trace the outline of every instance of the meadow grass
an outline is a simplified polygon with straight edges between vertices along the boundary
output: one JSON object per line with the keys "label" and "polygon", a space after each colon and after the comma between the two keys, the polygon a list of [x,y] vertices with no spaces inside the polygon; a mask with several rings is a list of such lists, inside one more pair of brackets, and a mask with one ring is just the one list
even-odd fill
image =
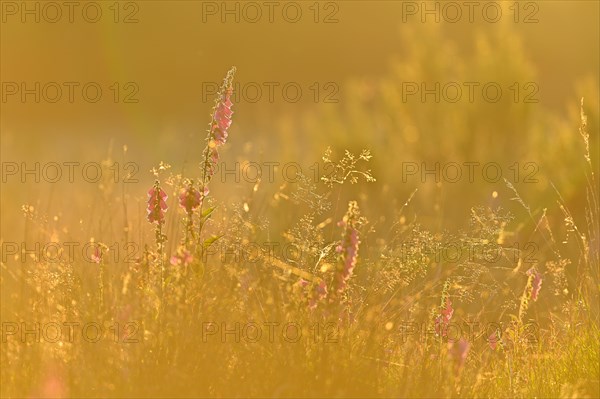
{"label": "meadow grass", "polygon": [[[234,106],[230,99],[235,70],[229,70],[213,107],[199,170],[189,176],[173,172],[167,164],[156,166],[148,193],[136,193],[138,208],[104,198],[106,217],[92,231],[56,230],[40,206],[24,205],[25,240],[59,242],[78,235],[97,237],[91,262],[50,262],[37,255],[18,254],[2,265],[2,397],[566,397],[599,397],[599,339],[598,188],[584,102],[581,106],[579,133],[574,125],[572,140],[584,143],[580,159],[585,167],[585,212],[574,215],[557,188],[553,208],[562,218],[550,218],[545,211],[532,210],[515,185],[506,181],[506,189],[527,215],[525,223],[500,206],[473,206],[466,229],[433,230],[409,215],[415,191],[399,206],[369,208],[367,199],[354,197],[352,184],[378,186],[379,178],[369,165],[378,155],[365,150],[361,152],[324,150],[322,165],[330,170],[319,182],[298,175],[297,183],[260,197],[265,190],[258,181],[242,202],[231,204],[213,194],[215,168],[228,141]],[[65,323],[101,322],[106,334],[95,342],[77,329],[73,340],[65,336]],[[141,249],[134,259],[117,256],[110,242],[135,240]],[[536,245],[536,258],[531,258],[528,247],[513,247],[509,239],[520,234]],[[64,333],[54,341],[37,324],[59,323]],[[283,221],[296,217],[281,229],[269,227],[268,212]],[[392,220],[383,233],[375,216],[378,212]],[[447,256],[459,247],[463,257]],[[297,255],[280,251],[284,243]],[[529,234],[519,233],[526,223]]]}

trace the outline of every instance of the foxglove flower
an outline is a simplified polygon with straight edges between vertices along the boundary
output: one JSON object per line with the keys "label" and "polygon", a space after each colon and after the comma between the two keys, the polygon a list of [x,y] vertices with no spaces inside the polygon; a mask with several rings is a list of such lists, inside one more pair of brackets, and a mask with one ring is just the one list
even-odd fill
{"label": "foxglove flower", "polygon": [[228,135],[228,130],[231,125],[232,121],[231,119],[233,112],[231,108],[233,104],[231,100],[233,89],[229,81],[229,87],[226,88],[224,94],[216,106],[213,114],[212,135],[217,145],[221,145],[226,142]]}
{"label": "foxglove flower", "polygon": [[325,282],[321,280],[317,283],[311,283],[301,277],[293,286],[293,290],[300,300],[303,300],[308,297],[308,306],[310,310],[315,310],[319,302],[326,298],[328,291]]}
{"label": "foxglove flower", "polygon": [[326,285],[324,281],[320,281],[318,284],[314,285],[314,287],[309,300],[309,310],[315,310],[319,302],[326,298],[328,293]]}
{"label": "foxglove flower", "polygon": [[187,266],[193,262],[193,256],[191,252],[184,247],[180,246],[175,254],[171,256],[170,261],[171,265],[178,266]]}
{"label": "foxglove flower", "polygon": [[91,256],[91,260],[95,263],[100,264],[102,260],[103,254],[100,245],[96,244],[95,247],[94,252]]}
{"label": "foxglove flower", "polygon": [[450,356],[454,359],[457,371],[460,371],[463,367],[469,353],[471,345],[468,341],[463,338],[461,338],[458,342],[454,343],[455,342],[448,343],[448,347]]}
{"label": "foxglove flower", "polygon": [[542,277],[540,273],[534,268],[532,268],[527,271],[527,275],[530,276],[532,289],[531,290],[531,294],[530,296],[533,301],[537,301],[542,284]]}
{"label": "foxglove flower", "polygon": [[435,320],[435,330],[437,334],[443,336],[443,337],[447,336],[447,330],[454,311],[452,307],[452,303],[448,297],[446,297],[445,308],[441,311],[440,315],[437,316]]}
{"label": "foxglove flower", "polygon": [[498,332],[494,331],[488,338],[488,341],[489,345],[492,350],[496,350],[498,342],[500,341],[499,337]]}
{"label": "foxglove flower", "polygon": [[216,171],[216,166],[219,159],[218,147],[222,145],[227,141],[228,131],[232,122],[232,111],[233,77],[237,69],[233,66],[224,79],[212,111],[207,140],[207,146],[204,152],[203,178],[202,183],[205,187]]}
{"label": "foxglove flower", "polygon": [[[206,177],[207,181],[211,179],[214,174],[215,174],[219,159],[219,154],[216,147],[217,147],[214,141],[211,141],[207,149],[207,157],[205,161],[205,169]],[[208,191],[208,187],[206,185],[204,190]]]}
{"label": "foxglove flower", "polygon": [[193,187],[193,183],[191,181],[187,187],[182,189],[179,196],[179,203],[181,207],[185,210],[188,215],[192,214],[193,210],[197,208],[200,205],[202,197],[201,193]]}
{"label": "foxglove flower", "polygon": [[166,201],[168,197],[166,193],[159,186],[158,180],[156,181],[154,186],[148,191],[148,197],[147,218],[150,223],[156,223],[160,225],[164,223],[164,218],[167,207]]}

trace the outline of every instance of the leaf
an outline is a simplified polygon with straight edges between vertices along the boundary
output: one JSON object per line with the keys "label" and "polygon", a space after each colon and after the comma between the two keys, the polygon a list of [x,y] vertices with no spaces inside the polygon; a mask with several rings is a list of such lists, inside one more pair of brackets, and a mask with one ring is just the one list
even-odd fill
{"label": "leaf", "polygon": [[200,216],[200,218],[203,222],[210,217],[210,216],[216,208],[216,206],[214,206],[204,210]]}
{"label": "leaf", "polygon": [[202,247],[207,248],[209,247],[220,238],[224,236],[222,235],[218,235],[220,236],[213,235],[205,240]]}

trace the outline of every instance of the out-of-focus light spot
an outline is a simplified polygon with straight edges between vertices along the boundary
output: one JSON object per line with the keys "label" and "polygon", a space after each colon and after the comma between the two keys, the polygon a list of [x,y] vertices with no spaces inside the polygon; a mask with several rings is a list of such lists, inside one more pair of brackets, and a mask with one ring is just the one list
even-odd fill
{"label": "out-of-focus light spot", "polygon": [[324,273],[332,269],[332,265],[328,263],[324,263],[321,267],[320,270],[323,274]]}
{"label": "out-of-focus light spot", "polygon": [[418,129],[414,126],[413,125],[409,125],[404,128],[403,133],[405,140],[409,143],[414,143],[418,141],[419,139],[419,133]]}

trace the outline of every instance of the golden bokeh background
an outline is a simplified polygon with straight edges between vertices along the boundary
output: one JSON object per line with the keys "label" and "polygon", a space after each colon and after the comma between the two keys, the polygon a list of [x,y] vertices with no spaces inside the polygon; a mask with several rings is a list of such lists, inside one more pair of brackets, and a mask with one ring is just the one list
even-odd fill
{"label": "golden bokeh background", "polygon": [[[282,2],[166,0],[75,2],[71,22],[68,2],[0,1],[0,127],[1,137],[0,242],[2,246],[2,397],[127,397],[288,396],[386,397],[531,396],[593,397],[597,393],[598,369],[588,369],[598,351],[598,235],[591,192],[597,189],[600,61],[600,2],[592,1],[423,2],[362,0]],[[171,166],[159,176],[170,198],[167,213],[165,259],[177,252],[185,214],[176,203],[182,176],[198,178],[216,89],[232,65],[236,67],[233,123],[219,156],[227,169],[252,161],[263,165],[261,183],[218,173],[210,185],[211,204],[219,204],[207,231],[227,242],[298,242],[333,245],[349,201],[356,200],[369,223],[364,227],[349,308],[356,310],[340,328],[350,344],[326,350],[317,345],[202,346],[197,329],[208,320],[297,320],[305,327],[316,319],[296,302],[294,276],[308,271],[327,280],[332,270],[298,259],[278,268],[203,262],[196,281],[174,272],[173,297],[159,300],[155,288],[122,259],[101,269],[89,264],[55,265],[14,253],[10,242],[29,247],[50,242],[136,243],[135,257],[152,254],[156,263],[154,227],[146,221],[147,192],[157,177],[150,171],[162,162]],[[508,320],[523,310],[540,326],[541,345],[510,353],[518,371],[505,371],[508,360],[472,346],[465,371],[435,365],[458,347],[415,345],[410,351],[387,333],[404,317],[430,321],[441,298],[452,297],[457,319]],[[539,302],[522,304],[533,281],[522,258],[492,270],[489,281],[474,272],[465,278],[461,265],[432,263],[417,277],[408,264],[410,278],[390,270],[389,250],[411,235],[425,241],[484,234],[472,225],[478,209],[495,209],[487,222],[498,244],[510,247],[536,242],[535,268],[545,276]],[[141,323],[141,345],[38,345],[4,340],[9,322],[52,320],[135,320]],[[377,180],[328,191],[319,185],[326,166],[321,158],[329,146],[337,160],[348,150],[356,154],[367,148],[373,157],[366,166]],[[504,92],[499,102],[485,101],[479,88],[470,102],[464,90],[458,102],[406,95],[407,85],[457,83],[496,83]],[[468,162],[499,165],[504,179],[489,180],[477,169],[472,182],[463,175],[457,182],[420,175],[421,169]],[[290,162],[298,165],[333,205],[326,212],[293,196],[296,186],[281,173]],[[81,164],[102,163],[103,180],[91,183],[81,177]],[[61,181],[50,183],[41,170],[51,162],[63,165]],[[589,164],[580,129],[582,97],[589,135]],[[81,91],[86,84],[103,90],[97,102],[87,101]],[[489,7],[503,10],[498,22],[489,22],[481,12]],[[302,88],[298,102],[286,99],[285,86]],[[264,177],[270,162],[278,163],[273,181]],[[78,162],[73,183],[69,181],[67,163]],[[570,328],[589,322],[594,326],[580,333]],[[406,175],[408,163],[420,167],[417,175]],[[135,171],[134,182],[124,183],[127,172]],[[326,320],[334,319],[331,308],[320,315]],[[63,90],[57,102],[52,101],[56,86]],[[571,341],[553,340],[558,330]],[[474,4],[473,23],[468,18],[468,4]],[[464,14],[452,23],[456,5]],[[421,13],[438,6],[441,15]],[[566,359],[579,358],[581,371]],[[74,86],[72,102],[64,82]],[[20,175],[40,163],[38,172]],[[504,225],[503,212],[513,217]]]}

